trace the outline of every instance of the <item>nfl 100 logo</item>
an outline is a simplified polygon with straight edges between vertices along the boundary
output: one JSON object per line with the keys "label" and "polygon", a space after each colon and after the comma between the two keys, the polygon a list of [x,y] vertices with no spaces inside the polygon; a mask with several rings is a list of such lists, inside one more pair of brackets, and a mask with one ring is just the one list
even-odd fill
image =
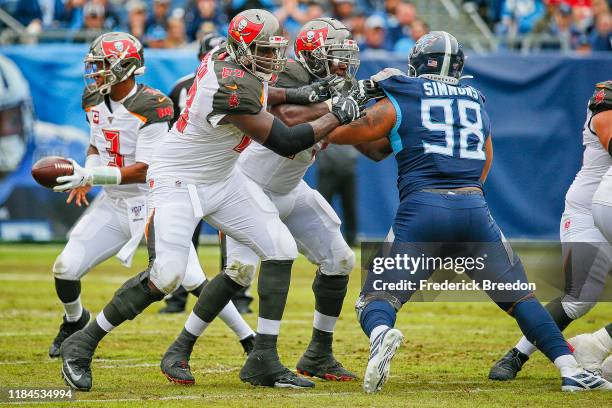
{"label": "nfl 100 logo", "polygon": [[141,215],[144,205],[139,205],[131,208],[131,212],[134,218],[139,218]]}

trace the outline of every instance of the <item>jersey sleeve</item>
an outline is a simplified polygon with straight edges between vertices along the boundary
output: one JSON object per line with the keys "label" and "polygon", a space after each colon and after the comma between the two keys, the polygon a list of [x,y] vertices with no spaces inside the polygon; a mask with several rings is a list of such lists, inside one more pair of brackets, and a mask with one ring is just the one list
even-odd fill
{"label": "jersey sleeve", "polygon": [[263,83],[253,75],[234,65],[219,61],[214,66],[217,83],[214,90],[212,90],[213,96],[212,109],[207,118],[210,124],[216,127],[224,116],[228,114],[256,114],[260,112],[264,104],[265,98]]}
{"label": "jersey sleeve", "polygon": [[91,92],[84,88],[82,96],[82,100],[81,107],[85,113],[87,122],[90,123],[90,112],[91,108],[97,105],[102,102],[103,98],[104,97],[97,92]]}
{"label": "jersey sleeve", "polygon": [[155,147],[168,130],[168,126],[163,122],[158,122],[142,128],[139,131],[136,144],[135,161],[143,163],[150,164],[152,155]]}
{"label": "jersey sleeve", "polygon": [[284,88],[295,88],[310,84],[311,79],[310,74],[306,70],[300,63],[292,59],[288,60],[288,61],[284,71],[279,74],[276,82],[274,85],[275,87]]}
{"label": "jersey sleeve", "polygon": [[171,99],[158,90],[149,87],[144,85],[139,85],[139,90],[124,103],[125,108],[131,113],[143,121],[142,128],[156,123],[164,123],[168,126],[174,115],[173,105]]}
{"label": "jersey sleeve", "polygon": [[589,102],[589,108],[594,115],[598,113],[606,111],[612,109],[612,81],[605,81],[596,85],[594,93]]}

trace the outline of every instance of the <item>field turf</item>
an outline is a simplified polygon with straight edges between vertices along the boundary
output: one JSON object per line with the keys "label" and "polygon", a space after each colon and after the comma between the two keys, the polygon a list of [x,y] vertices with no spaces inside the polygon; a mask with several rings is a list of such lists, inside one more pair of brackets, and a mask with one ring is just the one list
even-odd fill
{"label": "field turf", "polygon": [[[490,302],[456,303],[409,303],[399,315],[397,327],[403,331],[406,340],[393,361],[391,377],[381,394],[365,395],[361,388],[361,382],[347,383],[316,382],[315,390],[297,391],[257,388],[241,383],[237,375],[244,359],[240,345],[231,331],[218,321],[214,322],[196,346],[190,362],[197,382],[195,386],[185,387],[170,384],[159,370],[160,357],[181,328],[187,315],[158,315],[161,304],[152,306],[142,316],[121,326],[102,341],[93,363],[94,387],[90,393],[76,393],[81,406],[135,406],[184,407],[188,406],[287,407],[404,407],[463,407],[486,406],[521,407],[603,407],[612,405],[612,393],[600,392],[568,394],[561,392],[557,370],[540,353],[532,357],[516,381],[507,384],[487,380],[488,368],[518,339],[519,331],[512,319]],[[61,306],[54,292],[51,265],[62,247],[57,245],[0,245],[0,389],[6,396],[6,387],[63,387],[59,361],[50,359],[46,353],[61,320]],[[311,290],[314,268],[303,257],[295,263],[290,293],[279,340],[281,360],[292,369],[304,350],[310,337],[314,301]],[[356,321],[353,306],[359,290],[359,272],[356,268],[336,332],[335,355],[346,366],[362,376],[368,357],[368,343]],[[145,267],[146,253],[141,248],[130,271],[125,269],[114,258],[91,270],[83,281],[82,300],[88,309],[97,314],[122,282]],[[585,317],[571,325],[565,333],[569,336],[600,328],[611,319],[612,303],[601,303]],[[218,250],[214,247],[200,247],[200,258],[210,277],[218,272]],[[256,313],[245,317],[253,328],[256,323]],[[194,298],[190,297],[188,309],[194,304]],[[47,405],[60,406],[64,404],[54,402]],[[0,400],[0,407],[8,402]]]}

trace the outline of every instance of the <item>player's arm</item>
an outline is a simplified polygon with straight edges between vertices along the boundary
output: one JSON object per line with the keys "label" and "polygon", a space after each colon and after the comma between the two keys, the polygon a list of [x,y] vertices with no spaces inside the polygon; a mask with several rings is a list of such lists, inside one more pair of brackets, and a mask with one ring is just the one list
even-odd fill
{"label": "player's arm", "polygon": [[394,107],[388,98],[384,98],[365,110],[366,115],[344,126],[339,127],[329,134],[327,141],[334,144],[348,144],[355,145],[375,141],[382,138],[386,138],[392,130],[396,121],[396,113]]}
{"label": "player's arm", "polygon": [[382,160],[389,156],[393,151],[388,138],[385,137],[380,139],[366,143],[358,144],[354,146],[357,150],[370,159],[377,162]]}
{"label": "player's arm", "polygon": [[306,106],[291,104],[283,104],[274,106],[269,110],[272,114],[281,120],[288,126],[292,126],[313,121],[321,117],[330,112],[330,108],[328,104],[324,102]]}
{"label": "player's arm", "polygon": [[602,145],[609,153],[612,157],[612,110],[607,110],[597,114],[592,117],[591,122],[591,126],[594,131],[598,137]]}
{"label": "player's arm", "polygon": [[[81,207],[84,203],[87,207],[89,204],[87,197],[87,193],[91,190],[91,186],[83,186],[74,188],[70,191],[69,195],[66,201],[66,204],[70,204],[74,201],[76,206]],[[88,163],[92,166],[100,163],[99,151],[96,147],[90,144],[88,147],[86,154],[86,168]]]}
{"label": "player's arm", "polygon": [[[328,113],[313,121],[289,127],[280,120],[268,112],[262,109],[258,114],[239,114],[225,115],[224,122],[233,124],[254,140],[278,154],[284,156],[290,156],[310,147],[327,136],[332,130],[339,126],[342,120],[347,120],[346,115],[354,117],[356,113],[339,112],[345,115],[344,119],[340,119],[335,113]],[[354,109],[358,108],[355,102]]]}
{"label": "player's arm", "polygon": [[493,156],[493,152],[492,139],[490,134],[485,143],[485,149],[486,159],[480,179],[480,183],[484,184],[486,180],[492,164]]}

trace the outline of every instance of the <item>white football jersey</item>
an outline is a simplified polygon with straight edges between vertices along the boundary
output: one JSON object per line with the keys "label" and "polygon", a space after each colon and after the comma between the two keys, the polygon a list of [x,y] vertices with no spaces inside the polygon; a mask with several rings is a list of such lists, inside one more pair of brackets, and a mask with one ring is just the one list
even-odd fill
{"label": "white football jersey", "polygon": [[587,116],[583,130],[583,144],[585,148],[583,155],[583,164],[576,176],[566,195],[565,202],[565,211],[576,211],[590,214],[593,196],[598,187],[601,182],[603,177],[612,165],[612,157],[603,147],[598,137],[591,128],[591,118],[593,114],[591,109],[587,109]]}
{"label": "white football jersey", "polygon": [[312,147],[301,152],[291,157],[284,157],[279,155],[259,144],[254,143],[243,153],[238,161],[238,165],[241,169],[243,173],[253,180],[265,190],[280,194],[287,194],[298,186],[304,175],[310,166],[314,163],[316,154],[321,150],[322,142],[319,142]]}
{"label": "white football jersey", "polygon": [[267,86],[249,72],[229,59],[223,49],[210,52],[201,63],[196,73],[196,78],[188,93],[186,106],[172,129],[163,139],[155,151],[148,175],[148,179],[171,179],[194,184],[209,184],[228,179],[240,154],[252,141],[233,124],[219,124],[226,114],[256,114],[265,106],[267,99]]}
{"label": "white football jersey", "polygon": [[[168,97],[156,90],[143,85],[137,85],[123,101],[115,102],[103,97],[97,93],[86,93],[83,98],[83,105],[90,127],[90,144],[98,150],[102,165],[121,167],[129,166],[139,162],[149,163],[154,145],[168,130],[168,122],[172,117],[173,111],[171,102]],[[102,187],[110,198],[126,198],[147,194],[146,183],[139,184],[110,185]]]}

